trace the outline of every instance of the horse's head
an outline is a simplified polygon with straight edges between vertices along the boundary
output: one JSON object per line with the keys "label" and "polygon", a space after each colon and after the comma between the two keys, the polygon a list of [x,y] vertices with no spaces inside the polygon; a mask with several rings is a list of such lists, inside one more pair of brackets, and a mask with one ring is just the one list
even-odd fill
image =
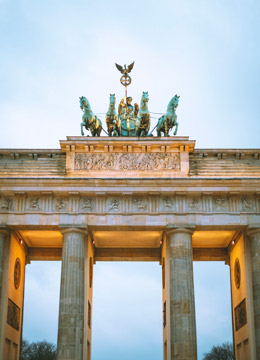
{"label": "horse's head", "polygon": [[174,108],[174,109],[178,107],[179,101],[180,96],[179,96],[176,94],[170,101],[168,105],[168,109],[173,108]]}
{"label": "horse's head", "polygon": [[110,94],[110,103],[115,104],[116,100],[115,94]]}
{"label": "horse's head", "polygon": [[144,102],[145,103],[149,101],[149,96],[148,92],[143,92],[141,102]]}
{"label": "horse's head", "polygon": [[90,109],[90,105],[87,99],[85,98],[87,97],[82,96],[80,98],[79,96],[80,102],[80,107],[83,111],[84,108],[88,110],[92,110]]}

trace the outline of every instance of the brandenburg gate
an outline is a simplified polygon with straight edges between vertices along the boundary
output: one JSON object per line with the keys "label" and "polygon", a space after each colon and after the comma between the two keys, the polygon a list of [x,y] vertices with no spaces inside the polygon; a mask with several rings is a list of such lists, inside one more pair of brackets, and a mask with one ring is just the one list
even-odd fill
{"label": "brandenburg gate", "polygon": [[[148,98],[148,93],[143,93],[140,109],[132,106],[130,97],[120,102],[119,115],[110,122],[112,115],[107,117],[107,130],[110,136],[100,136],[99,127],[101,123],[93,114],[86,98],[80,97],[80,105],[84,112],[82,125],[91,130],[92,136],[72,136],[60,142],[60,149],[0,149],[0,360],[18,360],[21,346],[24,300],[25,266],[35,260],[62,260],[59,312],[57,360],[91,360],[91,351],[93,270],[97,261],[157,261],[162,268],[162,304],[163,360],[197,360],[195,304],[194,297],[193,261],[224,261],[230,268],[234,349],[237,360],[260,360],[260,149],[196,149],[195,142],[187,137],[169,136],[169,129],[177,125],[175,113],[170,114],[171,102],[176,109],[179,96],[175,96],[170,102],[166,114],[157,123],[157,136],[148,136],[149,123],[150,119],[142,103]],[[110,94],[109,112],[113,108],[114,94]],[[166,136],[160,137],[162,131]]]}
{"label": "brandenburg gate", "polygon": [[162,266],[162,316],[164,359],[196,359],[196,335],[193,272],[193,261],[224,261],[230,265],[232,298],[233,330],[237,359],[260,359],[260,150],[204,149],[194,149],[195,141],[176,136],[159,138],[153,137],[136,138],[110,137],[68,137],[66,141],[61,141],[61,150],[1,150],[0,167],[0,326],[0,358],[6,360],[18,360],[22,329],[25,265],[34,260],[62,260],[58,337],[58,359],[87,360],[91,359],[91,349],[93,266],[97,261],[156,261]]}

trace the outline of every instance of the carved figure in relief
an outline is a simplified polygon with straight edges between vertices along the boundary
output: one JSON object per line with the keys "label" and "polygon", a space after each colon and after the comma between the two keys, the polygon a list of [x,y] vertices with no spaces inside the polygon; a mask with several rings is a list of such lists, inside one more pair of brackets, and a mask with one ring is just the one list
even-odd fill
{"label": "carved figure in relief", "polygon": [[92,200],[88,198],[86,199],[84,199],[82,203],[82,209],[92,210]]}
{"label": "carved figure in relief", "polygon": [[65,209],[67,205],[63,198],[59,198],[61,199],[57,199],[56,208],[56,209],[60,210]]}
{"label": "carved figure in relief", "polygon": [[175,135],[177,134],[178,127],[177,116],[175,112],[176,108],[178,107],[179,101],[180,96],[176,95],[170,100],[170,101],[168,105],[166,114],[159,118],[156,129],[157,131],[157,136],[160,137],[162,132],[163,134],[164,132],[164,136],[169,136],[169,130],[170,130],[175,126],[174,136]]}
{"label": "carved figure in relief", "polygon": [[215,201],[216,208],[220,210],[222,209],[226,209],[225,205],[224,201],[225,203],[225,199],[223,198],[216,198]]}
{"label": "carved figure in relief", "polygon": [[30,200],[29,205],[30,209],[39,209],[39,203],[38,205],[39,198],[34,198]]}
{"label": "carved figure in relief", "polygon": [[122,170],[134,170],[136,168],[137,164],[137,154],[122,154],[122,155],[119,160],[119,169]]}
{"label": "carved figure in relief", "polygon": [[119,120],[115,109],[115,105],[116,101],[115,94],[110,94],[110,99],[108,112],[106,114],[106,120],[108,135],[111,136],[120,136],[120,120]]}
{"label": "carved figure in relief", "polygon": [[199,200],[195,198],[193,198],[191,202],[189,204],[189,208],[193,210],[199,210]]}
{"label": "carved figure in relief", "polygon": [[121,153],[99,154],[87,154],[75,153],[75,170],[114,170],[118,171],[122,170],[127,171],[136,170],[143,171],[147,170],[151,171],[160,170],[179,170],[180,166],[180,160],[178,154],[168,153],[139,153],[141,154],[133,153]]}
{"label": "carved figure in relief", "polygon": [[82,117],[81,130],[81,135],[84,136],[83,125],[88,130],[90,130],[92,136],[100,136],[100,135],[102,128],[102,123],[100,119],[95,115],[94,115],[92,111],[89,103],[85,96],[79,97],[80,101],[80,107],[84,113]]}
{"label": "carved figure in relief", "polygon": [[148,92],[143,92],[141,99],[140,107],[139,112],[139,120],[137,132],[137,136],[148,136],[148,135],[150,128],[150,114],[148,109],[148,105],[149,97]]}
{"label": "carved figure in relief", "polygon": [[164,208],[169,209],[173,208],[172,207],[172,204],[169,198],[163,198],[164,204]]}
{"label": "carved figure in relief", "polygon": [[119,207],[120,203],[119,200],[113,200],[112,202],[111,200],[111,205],[109,209],[107,210],[110,211],[119,211]]}
{"label": "carved figure in relief", "polygon": [[13,200],[9,198],[5,198],[2,203],[1,206],[2,209],[7,210],[12,210],[13,202]]}
{"label": "carved figure in relief", "polygon": [[250,199],[246,197],[242,197],[241,201],[242,200],[243,209],[246,211],[249,210],[253,210],[254,208],[254,204]]}
{"label": "carved figure in relief", "polygon": [[135,201],[134,202],[138,210],[145,210],[147,206],[147,205],[143,203],[142,199],[138,198],[133,200]]}

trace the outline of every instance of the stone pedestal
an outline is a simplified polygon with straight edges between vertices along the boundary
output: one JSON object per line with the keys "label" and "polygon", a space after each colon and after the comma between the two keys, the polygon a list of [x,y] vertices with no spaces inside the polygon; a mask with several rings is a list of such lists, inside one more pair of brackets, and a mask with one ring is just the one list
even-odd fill
{"label": "stone pedestal", "polygon": [[255,229],[251,229],[246,232],[250,238],[251,242],[251,256],[252,272],[253,294],[254,317],[255,329],[256,351],[257,360],[260,360],[260,228]]}
{"label": "stone pedestal", "polygon": [[59,318],[57,356],[57,360],[83,360],[84,344],[84,320],[85,298],[84,294],[85,274],[85,236],[87,232],[80,229],[70,228],[62,231],[63,235],[62,261]]}
{"label": "stone pedestal", "polygon": [[171,344],[171,359],[186,360],[193,360],[197,359],[196,332],[195,313],[194,290],[193,272],[192,251],[192,243],[191,238],[193,231],[185,228],[180,228],[176,229],[169,229],[168,233],[169,237],[170,265],[170,322]]}
{"label": "stone pedestal", "polygon": [[6,320],[1,319],[6,319],[7,315],[7,296],[8,274],[9,255],[10,243],[10,233],[4,229],[0,229],[0,320],[1,318],[0,327],[0,359],[4,359],[4,354],[5,330]]}

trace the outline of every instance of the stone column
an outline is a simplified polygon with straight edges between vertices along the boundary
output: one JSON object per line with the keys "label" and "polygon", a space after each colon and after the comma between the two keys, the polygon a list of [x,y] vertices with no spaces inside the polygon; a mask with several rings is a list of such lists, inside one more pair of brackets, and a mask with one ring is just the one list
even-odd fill
{"label": "stone column", "polygon": [[0,229],[0,320],[0,359],[2,359],[4,355],[4,337],[6,321],[7,313],[7,296],[8,274],[9,257],[10,241],[10,233],[5,229]]}
{"label": "stone column", "polygon": [[246,232],[250,238],[251,242],[251,255],[252,273],[253,295],[254,318],[255,332],[256,348],[257,360],[260,360],[260,226],[259,228],[251,229]]}
{"label": "stone column", "polygon": [[194,291],[193,270],[192,247],[192,242],[191,238],[194,230],[183,228],[177,228],[173,229],[168,229],[170,258],[170,323],[171,345],[171,360],[197,360],[196,332],[195,311]]}
{"label": "stone column", "polygon": [[59,318],[57,353],[57,360],[83,360],[84,338],[84,317],[85,301],[84,296],[85,290],[84,286],[85,274],[85,236],[88,232],[85,230],[74,228],[62,230],[63,238],[62,261],[60,297]]}

